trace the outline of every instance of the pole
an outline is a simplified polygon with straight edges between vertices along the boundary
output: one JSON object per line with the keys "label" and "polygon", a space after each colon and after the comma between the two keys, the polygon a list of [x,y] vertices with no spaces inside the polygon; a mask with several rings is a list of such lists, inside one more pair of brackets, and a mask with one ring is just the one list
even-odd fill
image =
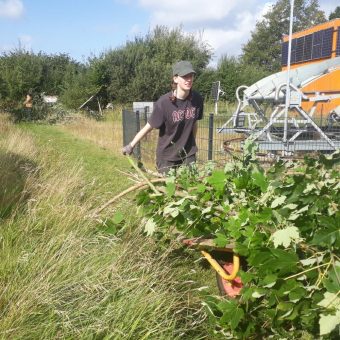
{"label": "pole", "polygon": [[[140,141],[135,147],[135,155],[136,157],[140,162],[141,158],[141,150]],[[140,115],[139,111],[136,111],[136,132],[137,134],[140,130]]]}
{"label": "pole", "polygon": [[286,92],[285,108],[284,123],[284,131],[283,142],[287,142],[288,119],[288,112],[290,104],[290,73],[291,55],[292,35],[293,22],[294,4],[294,0],[290,0],[290,16],[289,35],[288,54],[287,67],[287,71]]}
{"label": "pole", "polygon": [[209,129],[208,134],[209,132],[208,143],[208,160],[212,160],[213,158],[213,129],[214,117],[214,113],[210,113],[209,116]]}

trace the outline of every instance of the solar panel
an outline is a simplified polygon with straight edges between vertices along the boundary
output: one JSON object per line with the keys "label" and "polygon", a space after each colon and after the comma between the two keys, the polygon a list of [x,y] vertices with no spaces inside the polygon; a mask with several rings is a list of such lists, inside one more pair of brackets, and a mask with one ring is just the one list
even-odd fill
{"label": "solar panel", "polygon": [[[288,52],[289,42],[283,42],[281,48],[282,55],[281,56],[281,63],[284,67],[285,66],[288,64]],[[291,54],[291,64],[294,63],[295,63],[296,57],[296,39],[292,39]]]}
{"label": "solar panel", "polygon": [[291,64],[295,63],[296,61],[296,53],[297,39],[292,39],[291,50]]}
{"label": "solar panel", "polygon": [[295,62],[299,62],[303,61],[303,53],[304,47],[305,37],[301,37],[296,39],[296,47]]}
{"label": "solar panel", "polygon": [[304,46],[303,59],[304,61],[308,61],[311,60],[312,56],[312,46],[313,36],[314,35],[310,34],[306,36],[305,37]]}
{"label": "solar panel", "polygon": [[283,42],[281,46],[281,64],[282,66],[286,66],[287,65],[288,55],[288,42]]}
{"label": "solar panel", "polygon": [[321,58],[321,44],[317,44],[319,45],[315,45],[313,46],[312,55],[312,60],[319,59]]}
{"label": "solar panel", "polygon": [[331,28],[323,30],[322,40],[321,57],[325,58],[326,57],[330,57],[332,52],[333,33],[333,28]]}
{"label": "solar panel", "polygon": [[[332,53],[332,48],[334,28],[329,28],[324,30],[318,31],[308,35],[294,39],[292,39],[291,56],[291,64],[307,61],[330,57]],[[288,42],[282,42],[282,55],[281,59],[282,65],[286,66],[288,62]],[[336,53],[338,57],[340,54],[340,28],[339,26],[338,31]]]}
{"label": "solar panel", "polygon": [[312,59],[319,59],[321,56],[322,37],[322,31],[318,31],[313,33],[312,51]]}
{"label": "solar panel", "polygon": [[340,27],[338,27],[337,32],[337,39],[336,52],[336,56],[340,56]]}

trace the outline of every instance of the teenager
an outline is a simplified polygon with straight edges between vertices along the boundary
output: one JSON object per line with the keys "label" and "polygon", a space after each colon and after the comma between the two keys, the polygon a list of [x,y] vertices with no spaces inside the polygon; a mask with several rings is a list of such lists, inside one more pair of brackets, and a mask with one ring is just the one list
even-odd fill
{"label": "teenager", "polygon": [[188,61],[180,61],[173,65],[172,91],[161,96],[156,102],[152,113],[147,123],[136,135],[131,142],[122,149],[123,154],[131,154],[137,143],[153,129],[159,129],[159,135],[156,153],[156,164],[159,172],[165,174],[172,168],[176,168],[183,164],[190,165],[196,161],[196,157],[197,147],[195,139],[197,131],[197,121],[203,118],[203,99],[200,94],[192,89],[195,73],[191,63]]}

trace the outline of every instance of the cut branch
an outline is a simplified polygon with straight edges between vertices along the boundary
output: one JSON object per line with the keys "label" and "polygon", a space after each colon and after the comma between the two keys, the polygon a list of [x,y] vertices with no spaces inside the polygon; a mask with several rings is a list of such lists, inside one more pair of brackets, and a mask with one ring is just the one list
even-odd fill
{"label": "cut branch", "polygon": [[150,186],[150,183],[157,183],[164,182],[167,180],[164,178],[156,178],[158,179],[154,179],[139,183],[125,190],[114,197],[97,209],[91,216],[95,216],[97,215],[106,208],[110,205],[117,201],[117,200],[131,192],[144,189]]}

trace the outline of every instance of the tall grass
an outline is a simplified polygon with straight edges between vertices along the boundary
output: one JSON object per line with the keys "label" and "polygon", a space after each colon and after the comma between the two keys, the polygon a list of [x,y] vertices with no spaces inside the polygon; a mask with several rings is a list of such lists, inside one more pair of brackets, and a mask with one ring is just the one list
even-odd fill
{"label": "tall grass", "polygon": [[[0,219],[0,339],[50,339],[55,338],[80,339],[200,339],[209,337],[209,327],[195,290],[202,282],[192,282],[196,275],[190,270],[193,266],[185,253],[178,257],[172,256],[177,246],[170,244],[161,250],[155,242],[142,234],[139,220],[135,216],[135,208],[127,200],[121,203],[128,212],[124,227],[114,235],[104,230],[100,220],[89,218],[89,212],[98,202],[99,188],[90,183],[82,159],[72,159],[37,141],[36,136],[11,125],[1,114],[0,158],[2,172],[18,171],[23,174],[12,208],[8,214]],[[119,191],[126,184],[118,179],[112,178]],[[198,278],[206,275],[204,270],[196,268]],[[14,165],[6,155],[14,155],[18,161]],[[0,182],[3,190],[10,185],[13,181]],[[86,186],[86,195],[80,194]]]}
{"label": "tall grass", "polygon": [[[104,120],[98,121],[84,117],[80,117],[69,124],[63,126],[63,129],[71,133],[75,136],[89,140],[104,148],[108,149],[117,154],[120,154],[123,143],[122,107],[118,107],[113,111],[105,111]],[[217,132],[217,128],[222,126],[230,117],[236,108],[235,104],[224,102],[219,102],[218,115],[214,115],[213,140],[213,160],[218,163],[224,164],[230,160],[231,156],[224,151],[223,144],[226,140],[231,141],[228,145],[236,150],[241,150],[240,144],[240,140],[232,141],[236,137],[240,137],[240,134],[235,133],[221,134]],[[214,113],[214,104],[210,102],[205,104],[205,111],[204,118],[198,124],[198,131],[196,139],[198,147],[198,160],[201,164],[208,160],[209,128],[209,113]],[[158,130],[154,130],[143,139],[140,144],[143,165],[151,170],[156,171],[156,148],[158,136]],[[141,127],[143,127],[144,119],[141,119]]]}
{"label": "tall grass", "polygon": [[62,127],[67,131],[78,137],[87,139],[104,148],[107,148],[111,150],[120,152],[122,145],[123,141],[122,122],[122,107],[119,106],[113,110],[105,110],[104,120],[97,121],[93,119],[83,116],[77,116],[77,119],[72,120],[69,124],[66,124]]}

